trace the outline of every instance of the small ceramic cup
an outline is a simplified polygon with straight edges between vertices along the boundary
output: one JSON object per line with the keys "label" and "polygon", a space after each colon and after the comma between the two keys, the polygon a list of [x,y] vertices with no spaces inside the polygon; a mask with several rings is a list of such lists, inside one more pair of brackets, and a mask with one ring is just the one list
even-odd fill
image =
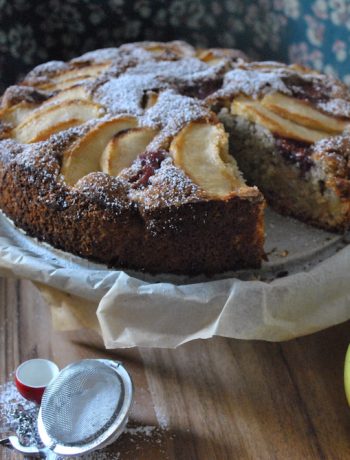
{"label": "small ceramic cup", "polygon": [[46,359],[32,359],[22,363],[16,370],[15,375],[15,383],[18,391],[26,400],[32,401],[40,405],[43,394],[48,384],[59,374],[59,367],[54,363]]}

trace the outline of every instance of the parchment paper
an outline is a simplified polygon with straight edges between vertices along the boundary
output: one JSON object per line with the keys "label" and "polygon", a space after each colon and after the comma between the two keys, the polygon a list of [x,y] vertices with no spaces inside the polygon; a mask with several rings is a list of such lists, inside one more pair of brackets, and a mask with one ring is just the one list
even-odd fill
{"label": "parchment paper", "polygon": [[272,341],[280,341],[311,333],[350,319],[350,249],[347,238],[325,232],[270,212],[267,216],[267,232],[266,249],[270,259],[260,270],[229,273],[208,279],[203,277],[189,278],[166,275],[154,277],[140,273],[111,270],[106,267],[54,249],[27,236],[19,230],[4,216],[0,214],[0,271],[1,275],[25,278],[34,281],[52,308],[54,327],[63,330],[72,330],[84,327],[101,332],[106,348],[139,346],[148,347],[175,347],[188,341],[200,338],[209,338],[215,335],[245,339],[262,339]]}

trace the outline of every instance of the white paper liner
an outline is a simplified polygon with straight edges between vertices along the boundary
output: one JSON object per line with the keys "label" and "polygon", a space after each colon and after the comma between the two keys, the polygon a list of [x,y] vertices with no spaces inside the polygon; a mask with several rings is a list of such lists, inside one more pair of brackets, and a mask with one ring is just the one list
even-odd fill
{"label": "white paper liner", "polygon": [[[166,275],[154,277],[144,274],[111,270],[103,266],[57,250],[28,237],[13,226],[5,216],[0,215],[0,274],[25,278],[38,283],[46,299],[57,308],[52,310],[56,326],[68,330],[84,327],[100,330],[106,347],[111,348],[139,346],[146,347],[176,347],[183,343],[200,338],[209,338],[216,335],[244,339],[285,340],[311,333],[350,319],[350,247],[343,237],[318,230],[270,212],[267,217],[267,239],[265,247],[271,258],[261,270],[238,272],[207,279],[203,277],[189,278]],[[276,280],[272,277],[288,274]]]}

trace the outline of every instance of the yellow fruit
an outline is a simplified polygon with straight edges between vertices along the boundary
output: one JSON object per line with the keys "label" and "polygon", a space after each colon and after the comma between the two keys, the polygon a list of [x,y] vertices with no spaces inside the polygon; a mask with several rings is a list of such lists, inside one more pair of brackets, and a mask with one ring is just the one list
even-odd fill
{"label": "yellow fruit", "polygon": [[344,382],[345,392],[349,406],[350,406],[350,346],[349,344],[347,351],[345,359],[344,372]]}

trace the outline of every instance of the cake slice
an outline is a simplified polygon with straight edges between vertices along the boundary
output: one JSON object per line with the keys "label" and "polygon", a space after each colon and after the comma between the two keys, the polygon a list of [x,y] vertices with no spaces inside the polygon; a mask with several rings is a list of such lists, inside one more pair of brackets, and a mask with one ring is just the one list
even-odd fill
{"label": "cake slice", "polygon": [[220,116],[230,134],[230,149],[248,182],[258,186],[271,206],[283,213],[328,230],[343,231],[350,227],[350,170],[349,166],[350,150],[350,97],[348,89],[344,85],[332,78],[304,68],[267,62],[267,63],[247,63],[241,64],[226,74],[223,86],[219,91],[210,96],[210,101],[215,104]]}

